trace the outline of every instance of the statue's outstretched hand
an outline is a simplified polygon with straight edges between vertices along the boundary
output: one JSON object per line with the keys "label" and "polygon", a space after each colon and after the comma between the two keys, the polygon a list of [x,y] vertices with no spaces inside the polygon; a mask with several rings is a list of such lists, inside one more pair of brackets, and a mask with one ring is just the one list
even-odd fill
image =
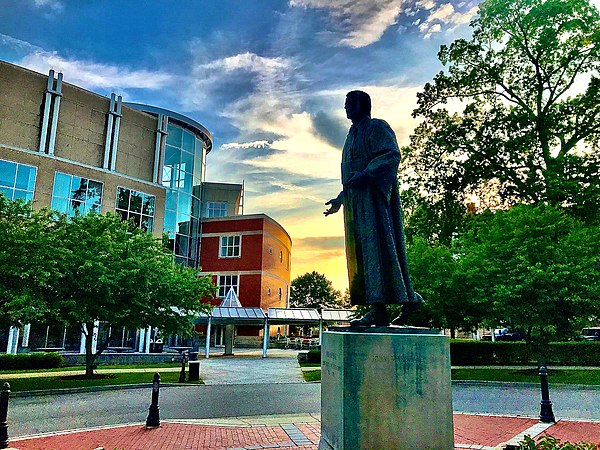
{"label": "statue's outstretched hand", "polygon": [[322,213],[326,216],[338,212],[342,205],[342,202],[340,201],[336,198],[337,199],[332,199],[325,203],[325,205],[330,205],[330,208]]}

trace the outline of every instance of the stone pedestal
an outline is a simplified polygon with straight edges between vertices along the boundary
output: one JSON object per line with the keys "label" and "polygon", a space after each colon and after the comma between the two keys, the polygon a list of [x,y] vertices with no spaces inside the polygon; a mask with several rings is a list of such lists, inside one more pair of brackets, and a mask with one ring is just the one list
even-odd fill
{"label": "stone pedestal", "polygon": [[347,328],[335,328],[323,333],[322,351],[321,416],[321,435],[320,450],[387,449],[422,449],[453,450],[453,427],[449,341],[447,337],[425,329],[405,327],[380,327],[365,329],[360,332],[349,332]]}
{"label": "stone pedestal", "polygon": [[225,347],[224,356],[229,356],[233,355],[233,349],[234,333],[235,329],[234,325],[230,324],[226,325],[225,324],[224,337],[224,341]]}

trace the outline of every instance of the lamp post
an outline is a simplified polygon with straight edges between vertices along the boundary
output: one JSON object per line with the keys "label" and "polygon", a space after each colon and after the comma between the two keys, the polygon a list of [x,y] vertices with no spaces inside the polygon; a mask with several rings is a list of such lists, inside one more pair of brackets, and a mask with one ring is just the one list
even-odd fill
{"label": "lamp post", "polygon": [[540,403],[541,407],[540,412],[540,421],[544,423],[552,423],[556,422],[552,408],[552,403],[549,398],[548,374],[546,366],[542,365],[539,369],[540,380],[541,386],[541,391],[542,399]]}
{"label": "lamp post", "polygon": [[153,379],[152,396],[152,400],[151,404],[149,408],[149,413],[146,422],[146,428],[156,428],[160,426],[159,410],[159,406],[158,402],[160,385],[160,377],[159,373],[155,373]]}

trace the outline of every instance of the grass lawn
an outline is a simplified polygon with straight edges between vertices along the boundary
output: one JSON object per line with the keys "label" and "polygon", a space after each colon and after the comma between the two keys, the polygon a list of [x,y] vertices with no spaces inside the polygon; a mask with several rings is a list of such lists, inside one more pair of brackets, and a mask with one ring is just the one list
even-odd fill
{"label": "grass lawn", "polygon": [[[177,355],[175,355],[176,361],[174,362],[147,364],[119,365],[99,365],[97,368],[101,370],[106,369],[112,369],[151,368],[174,367],[181,367],[181,357],[179,357],[179,362],[177,362]],[[32,372],[32,373],[39,372],[57,372],[79,370],[85,370],[85,366],[81,365],[79,366],[67,366],[58,368],[44,369],[13,370],[0,370],[0,374],[17,374],[27,372],[27,373]]]}
{"label": "grass lawn", "polygon": [[303,363],[299,363],[300,367],[319,367],[322,365],[319,363],[313,363],[301,362]]}
{"label": "grass lawn", "polygon": [[[3,384],[6,380],[10,384],[12,392],[54,389],[72,388],[98,386],[147,383],[151,387],[153,377],[153,373],[120,373],[118,374],[112,374],[102,375],[102,378],[86,379],[81,379],[69,376],[65,377],[58,376],[54,377],[18,378],[18,376],[5,380],[1,380]],[[161,375],[161,383],[177,383],[179,379],[179,372],[166,372]],[[191,382],[194,384],[204,384],[201,380],[197,382]]]}
{"label": "grass lawn", "polygon": [[321,370],[312,370],[314,371],[310,371],[302,372],[303,377],[306,382],[310,382],[321,381]]}
{"label": "grass lawn", "polygon": [[[521,382],[526,382],[539,383],[540,380],[537,369],[502,369],[452,369],[452,380],[475,381]],[[550,384],[571,384],[594,385],[600,385],[600,370],[591,370],[549,369],[548,379]],[[321,370],[312,371],[303,372],[304,381],[321,381]]]}

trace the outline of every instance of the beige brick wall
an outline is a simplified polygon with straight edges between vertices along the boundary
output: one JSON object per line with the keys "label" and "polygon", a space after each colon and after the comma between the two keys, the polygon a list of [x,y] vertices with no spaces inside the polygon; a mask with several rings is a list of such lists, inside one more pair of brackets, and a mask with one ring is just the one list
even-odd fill
{"label": "beige brick wall", "polygon": [[[63,83],[55,146],[55,156],[94,167],[102,167],[106,139],[105,134],[110,99],[69,84]],[[0,145],[15,147],[34,151],[38,149],[45,93],[48,77],[44,75],[10,64],[0,61]],[[123,106],[118,145],[116,167],[117,172],[146,181],[152,181],[157,120],[151,115]],[[68,80],[68,72],[64,75]]]}

